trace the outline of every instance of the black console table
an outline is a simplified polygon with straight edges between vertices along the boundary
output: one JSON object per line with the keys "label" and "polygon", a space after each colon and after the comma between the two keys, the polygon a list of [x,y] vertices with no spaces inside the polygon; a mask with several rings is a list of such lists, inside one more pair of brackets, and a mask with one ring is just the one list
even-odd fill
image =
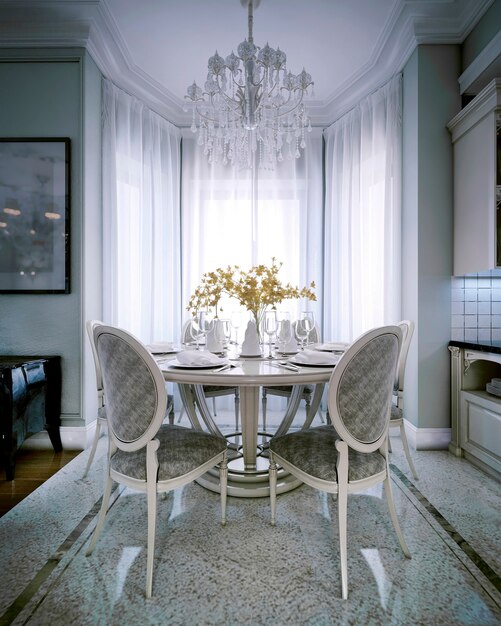
{"label": "black console table", "polygon": [[62,451],[60,435],[61,393],[61,360],[59,356],[0,356],[0,448],[1,460],[5,467],[7,480],[13,480],[15,468],[15,454],[27,437],[44,429],[48,432],[53,447],[56,452]]}

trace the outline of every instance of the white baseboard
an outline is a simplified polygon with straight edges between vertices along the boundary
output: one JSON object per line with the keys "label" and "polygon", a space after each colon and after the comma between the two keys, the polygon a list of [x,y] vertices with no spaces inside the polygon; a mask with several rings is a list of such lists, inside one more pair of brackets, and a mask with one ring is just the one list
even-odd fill
{"label": "white baseboard", "polygon": [[451,428],[418,428],[406,420],[404,421],[407,437],[409,444],[416,450],[447,450],[451,439]]}
{"label": "white baseboard", "polygon": [[[82,427],[64,426],[60,426],[60,433],[62,445],[64,450],[84,450],[92,443],[96,426],[96,420],[87,425]],[[44,430],[31,436],[22,443],[22,449],[52,449],[52,445],[48,433]]]}

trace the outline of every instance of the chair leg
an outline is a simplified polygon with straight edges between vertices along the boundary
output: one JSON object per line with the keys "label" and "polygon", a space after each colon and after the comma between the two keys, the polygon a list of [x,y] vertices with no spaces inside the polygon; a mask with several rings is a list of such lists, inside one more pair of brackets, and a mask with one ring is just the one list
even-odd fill
{"label": "chair leg", "polygon": [[418,476],[411,456],[407,438],[405,430],[405,426],[402,419],[400,426],[400,432],[404,450],[410,469],[414,479],[418,480]]}
{"label": "chair leg", "polygon": [[226,515],[227,493],[228,469],[226,454],[225,454],[223,460],[220,464],[219,475],[220,473],[220,483],[221,505],[221,523],[223,526],[226,525]]}
{"label": "chair leg", "polygon": [[342,599],[347,599],[348,595],[348,580],[347,557],[347,517],[348,475],[348,451],[347,444],[343,441],[339,441],[335,443],[339,453],[337,466],[338,478],[338,519],[340,552],[341,575],[342,595]]}
{"label": "chair leg", "polygon": [[155,538],[156,532],[157,499],[156,489],[156,485],[154,482],[150,489],[148,484],[147,493],[148,521],[147,556],[146,598],[152,598],[152,593],[153,567],[154,561]]}
{"label": "chair leg", "polygon": [[391,481],[388,472],[387,476],[384,482],[384,490],[386,494],[387,503],[391,519],[396,533],[401,547],[404,554],[407,558],[411,558],[411,555],[406,543],[398,521],[394,504],[391,487]]}
{"label": "chair leg", "polygon": [[94,548],[103,526],[106,514],[108,507],[110,495],[111,495],[112,483],[113,482],[110,476],[108,476],[103,494],[101,507],[95,529],[86,553],[86,556],[89,556],[92,552]]}
{"label": "chair leg", "polygon": [[84,473],[82,477],[84,479],[87,475],[91,466],[96,452],[97,446],[101,431],[101,422],[99,418],[96,421],[96,428],[91,450],[89,456],[86,467]]}
{"label": "chair leg", "polygon": [[216,409],[216,401],[215,397],[212,398],[213,402],[213,414],[215,418],[217,416]]}
{"label": "chair leg", "polygon": [[179,424],[185,412],[185,409],[183,405],[182,407],[179,415],[178,422]]}
{"label": "chair leg", "polygon": [[174,424],[175,414],[174,408],[174,404],[173,403],[170,412],[169,410],[168,419],[169,425],[173,425]]}
{"label": "chair leg", "polygon": [[270,450],[269,465],[269,475],[270,497],[271,521],[271,525],[275,527],[276,521],[276,498],[277,476],[277,467],[273,457],[273,454]]}
{"label": "chair leg", "polygon": [[389,432],[388,433],[388,450],[391,454],[392,450],[391,443]]}

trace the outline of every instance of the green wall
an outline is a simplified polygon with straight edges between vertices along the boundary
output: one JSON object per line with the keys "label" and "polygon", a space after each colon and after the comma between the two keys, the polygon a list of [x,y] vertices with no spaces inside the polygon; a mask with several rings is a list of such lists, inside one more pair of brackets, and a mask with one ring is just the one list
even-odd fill
{"label": "green wall", "polygon": [[[96,205],[95,211],[100,210],[100,76],[93,62],[83,49],[64,49],[58,50],[0,50],[0,82],[3,96],[0,100],[0,137],[69,137],[71,141],[71,293],[63,295],[0,294],[0,345],[2,354],[61,354],[63,373],[62,412],[62,424],[82,426],[85,419],[82,415],[82,317],[88,305],[82,286],[87,248],[95,248],[96,241],[84,241],[84,201]],[[97,129],[93,129],[85,110],[91,110]],[[100,295],[93,294],[91,299],[98,300]],[[100,248],[95,253],[100,257]],[[98,276],[99,292],[101,282]]]}

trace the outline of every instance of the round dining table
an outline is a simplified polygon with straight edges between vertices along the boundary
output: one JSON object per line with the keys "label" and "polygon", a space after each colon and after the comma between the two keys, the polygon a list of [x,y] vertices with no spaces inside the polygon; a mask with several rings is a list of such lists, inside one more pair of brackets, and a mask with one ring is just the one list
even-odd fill
{"label": "round dining table", "polygon": [[[205,369],[200,368],[176,367],[172,364],[176,357],[175,353],[157,360],[166,380],[178,385],[183,403],[193,428],[204,430],[228,439],[228,495],[242,497],[263,497],[269,495],[268,461],[266,440],[272,436],[268,433],[258,431],[261,386],[292,386],[292,392],[282,421],[274,436],[284,434],[291,426],[302,398],[304,385],[315,384],[315,392],[303,427],[308,427],[319,408],[324,388],[332,373],[333,367],[301,365],[296,371],[292,371],[278,359],[256,358],[237,358],[229,360],[230,368],[218,371],[217,367]],[[203,385],[212,385],[239,388],[241,420],[241,432],[223,435],[212,416],[203,391]],[[302,483],[281,469],[278,476],[277,493],[282,493],[298,487]],[[213,491],[219,492],[219,472],[215,468],[196,482]]]}

